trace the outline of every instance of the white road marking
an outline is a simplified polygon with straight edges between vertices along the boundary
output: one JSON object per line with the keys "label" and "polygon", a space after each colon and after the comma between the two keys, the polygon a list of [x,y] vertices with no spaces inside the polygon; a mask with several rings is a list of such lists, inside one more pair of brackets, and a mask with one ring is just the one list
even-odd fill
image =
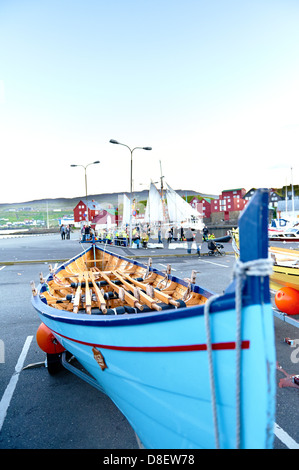
{"label": "white road marking", "polygon": [[7,266],[2,266],[1,268],[0,266],[0,271],[6,267]]}
{"label": "white road marking", "polygon": [[[167,265],[161,264],[163,263],[159,263],[160,265],[166,268],[167,268]],[[172,271],[176,271],[176,269],[172,267],[171,268]]]}
{"label": "white road marking", "polygon": [[279,426],[275,423],[274,428],[274,432],[277,438],[282,442],[290,449],[299,449],[299,444],[290,436]]}
{"label": "white road marking", "polygon": [[24,362],[30,346],[33,336],[28,336],[24,344],[23,348],[16,365],[14,374],[13,374],[7,387],[2,397],[0,404],[0,431],[1,431],[7,412],[9,406],[16,386],[19,378],[19,375],[23,367]]}
{"label": "white road marking", "polygon": [[210,261],[200,259],[200,262],[205,263],[207,263],[223,267],[228,268],[229,266],[222,264]]}

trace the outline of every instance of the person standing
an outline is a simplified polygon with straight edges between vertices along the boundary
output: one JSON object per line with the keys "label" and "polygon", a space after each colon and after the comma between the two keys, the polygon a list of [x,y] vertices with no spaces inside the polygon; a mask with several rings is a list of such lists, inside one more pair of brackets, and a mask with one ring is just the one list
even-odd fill
{"label": "person standing", "polygon": [[182,225],[180,228],[180,241],[183,241],[184,239],[185,234],[184,233],[184,229]]}
{"label": "person standing", "polygon": [[86,241],[89,240],[90,236],[90,226],[88,225],[86,225],[84,231],[85,235],[85,239]]}
{"label": "person standing", "polygon": [[142,246],[143,248],[147,248],[147,244],[149,239],[149,237],[146,231],[144,230],[142,234],[141,241],[142,239]]}
{"label": "person standing", "polygon": [[194,239],[196,243],[197,252],[198,256],[200,256],[200,252],[202,239],[202,234],[200,230],[196,230],[195,236]]}
{"label": "person standing", "polygon": [[187,253],[191,254],[191,250],[193,239],[193,234],[190,227],[185,231],[185,235],[187,243]]}
{"label": "person standing", "polygon": [[161,244],[162,242],[162,235],[161,226],[159,226],[158,229],[158,243]]}
{"label": "person standing", "polygon": [[178,227],[176,226],[174,226],[173,231],[173,240],[176,241],[178,240]]}
{"label": "person standing", "polygon": [[139,231],[139,227],[137,227],[133,230],[132,234],[132,238],[133,244],[134,242],[137,246],[137,249],[139,249],[140,237]]}
{"label": "person standing", "polygon": [[65,226],[62,224],[60,228],[61,238],[63,240],[65,239],[66,229],[65,231]]}
{"label": "person standing", "polygon": [[70,234],[71,230],[70,229],[70,225],[67,225],[66,230],[66,239],[70,239]]}
{"label": "person standing", "polygon": [[208,236],[209,232],[208,228],[205,226],[204,225],[203,232],[203,240],[206,241],[208,240]]}
{"label": "person standing", "polygon": [[172,231],[170,226],[169,229],[167,231],[167,240],[168,246],[171,242],[172,238]]}

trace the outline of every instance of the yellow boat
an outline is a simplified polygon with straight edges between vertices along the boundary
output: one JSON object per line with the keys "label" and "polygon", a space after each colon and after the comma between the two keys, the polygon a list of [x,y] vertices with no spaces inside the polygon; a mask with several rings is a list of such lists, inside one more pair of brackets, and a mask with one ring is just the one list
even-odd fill
{"label": "yellow boat", "polygon": [[[270,277],[270,289],[276,291],[283,287],[291,287],[299,291],[299,251],[295,250],[277,247],[269,247],[269,256],[271,256],[274,262],[272,275]],[[238,229],[232,229],[231,233],[232,235],[233,247],[237,259],[239,256],[239,234]]]}
{"label": "yellow boat", "polygon": [[273,273],[270,278],[270,289],[277,290],[283,287],[291,287],[299,291],[299,251],[277,247],[269,247],[269,255],[273,258],[274,262],[273,269]]}

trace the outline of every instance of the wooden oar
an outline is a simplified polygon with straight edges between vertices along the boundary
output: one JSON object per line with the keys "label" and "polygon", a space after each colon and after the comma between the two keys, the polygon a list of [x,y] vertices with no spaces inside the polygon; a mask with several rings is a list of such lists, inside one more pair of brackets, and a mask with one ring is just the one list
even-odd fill
{"label": "wooden oar", "polygon": [[85,282],[85,306],[86,312],[87,314],[91,314],[91,291],[89,287],[89,278],[88,273],[86,270],[83,274],[83,275]]}
{"label": "wooden oar", "polygon": [[80,302],[82,289],[81,285],[83,280],[83,278],[82,274],[80,274],[78,280],[79,280],[77,289],[76,290],[75,296],[73,304],[73,311],[74,313],[78,313]]}
{"label": "wooden oar", "polygon": [[[162,307],[157,304],[155,299],[146,294],[140,290],[139,290],[137,295],[139,296],[141,301],[145,303],[149,308],[159,311],[163,310],[162,309]],[[126,288],[130,290],[134,286],[128,282],[119,274],[115,271],[113,273],[117,279],[119,279]]]}
{"label": "wooden oar", "polygon": [[[156,298],[157,299],[162,301],[168,304],[175,305],[173,306],[179,307],[180,303],[172,298],[171,296],[167,294],[153,288],[153,293]],[[150,287],[152,287],[147,284],[145,285],[144,283],[133,278],[128,274],[124,273],[119,272],[117,273],[123,276],[135,285],[141,288],[142,289]],[[148,292],[147,290],[147,295],[151,296]]]}
{"label": "wooden oar", "polygon": [[88,273],[94,288],[94,290],[100,310],[102,310],[102,311],[105,315],[107,311],[106,303],[102,293],[98,286],[97,286],[94,275],[94,272],[90,271]]}
{"label": "wooden oar", "polygon": [[143,307],[140,303],[138,299],[131,294],[125,291],[122,287],[118,286],[112,282],[110,278],[103,272],[99,272],[100,276],[105,280],[106,280],[113,290],[117,292],[121,300],[125,300],[127,302],[129,306],[137,308],[142,311]]}

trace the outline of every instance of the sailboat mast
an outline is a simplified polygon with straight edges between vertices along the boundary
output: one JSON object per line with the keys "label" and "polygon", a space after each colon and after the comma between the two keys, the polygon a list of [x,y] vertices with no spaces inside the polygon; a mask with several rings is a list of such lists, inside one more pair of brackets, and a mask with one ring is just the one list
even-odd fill
{"label": "sailboat mast", "polygon": [[161,177],[160,175],[161,185],[161,197],[163,212],[164,223],[166,223],[166,225],[169,221],[168,211],[167,209],[166,202],[164,197],[163,188],[163,180],[164,176],[162,176],[162,169],[161,160],[159,160],[160,164],[160,169]]}

